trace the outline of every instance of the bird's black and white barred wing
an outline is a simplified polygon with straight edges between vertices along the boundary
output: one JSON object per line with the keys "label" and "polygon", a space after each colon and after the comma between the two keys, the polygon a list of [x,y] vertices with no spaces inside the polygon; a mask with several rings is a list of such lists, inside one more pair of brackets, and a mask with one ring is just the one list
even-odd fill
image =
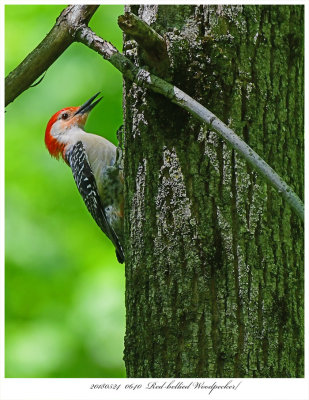
{"label": "bird's black and white barred wing", "polygon": [[88,210],[100,228],[109,238],[113,243],[116,249],[116,254],[119,262],[123,264],[124,258],[123,249],[115,232],[108,222],[100,197],[97,188],[96,182],[84,147],[81,141],[78,141],[75,145],[70,148],[66,154],[66,158],[71,168],[76,185],[86,205]]}

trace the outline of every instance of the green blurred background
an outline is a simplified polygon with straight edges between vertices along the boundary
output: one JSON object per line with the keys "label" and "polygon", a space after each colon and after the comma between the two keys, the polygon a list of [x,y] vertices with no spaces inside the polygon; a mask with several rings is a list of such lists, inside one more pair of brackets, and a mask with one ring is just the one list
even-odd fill
{"label": "green blurred background", "polygon": [[[104,99],[92,112],[86,126],[87,131],[100,134],[115,143],[117,130],[122,123],[122,75],[96,53],[79,43],[74,43],[48,70],[46,76],[39,85],[26,91],[7,107],[5,116],[6,130],[5,140],[6,170],[6,242],[5,296],[6,300],[5,351],[5,377],[124,377],[123,344],[125,325],[124,290],[124,267],[117,262],[113,246],[101,232],[87,211],[78,193],[69,168],[62,162],[51,158],[44,145],[44,135],[47,122],[54,113],[63,107],[80,105],[99,90],[103,91]],[[5,66],[7,74],[21,62],[25,57],[46,35],[63,9],[64,5],[5,5]],[[122,34],[117,24],[117,16],[123,13],[123,6],[109,6],[101,5],[91,20],[89,25],[95,32],[114,44],[120,51],[122,46]]]}

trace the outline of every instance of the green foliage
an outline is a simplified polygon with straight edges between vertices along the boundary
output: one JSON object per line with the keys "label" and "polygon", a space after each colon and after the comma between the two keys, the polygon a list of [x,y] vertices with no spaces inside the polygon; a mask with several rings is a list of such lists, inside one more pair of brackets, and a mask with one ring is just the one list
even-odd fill
{"label": "green foliage", "polygon": [[[69,169],[63,162],[51,159],[44,145],[45,127],[50,117],[61,108],[81,104],[100,89],[105,98],[93,111],[86,126],[87,131],[101,134],[116,143],[116,131],[122,123],[122,110],[121,105],[122,79],[121,74],[94,52],[76,42],[51,66],[42,82],[37,86],[26,91],[7,107],[6,118],[6,371],[6,377],[122,377],[125,373],[122,357],[125,318],[124,301],[124,269],[116,260],[113,246],[101,232],[87,211],[78,193]],[[64,6],[60,5],[6,5],[5,31],[6,43],[6,74],[16,67],[43,38],[51,28]],[[89,25],[97,33],[113,43],[121,50],[122,34],[117,25],[117,16],[123,12],[123,6],[100,6]]]}

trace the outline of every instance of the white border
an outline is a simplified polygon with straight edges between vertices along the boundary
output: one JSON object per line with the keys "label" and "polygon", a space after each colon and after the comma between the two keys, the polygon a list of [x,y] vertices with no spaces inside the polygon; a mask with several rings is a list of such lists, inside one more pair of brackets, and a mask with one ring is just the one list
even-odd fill
{"label": "white border", "polygon": [[[1,132],[0,139],[0,244],[1,248],[0,271],[0,279],[2,290],[0,290],[0,400],[83,400],[94,399],[121,400],[158,399],[162,400],[169,399],[202,399],[209,398],[213,399],[262,400],[309,400],[308,334],[305,341],[305,379],[233,379],[232,384],[241,384],[236,391],[227,391],[221,390],[213,391],[210,395],[208,390],[202,389],[195,390],[177,389],[125,389],[125,385],[141,385],[145,387],[150,384],[162,385],[165,381],[165,386],[174,379],[91,379],[86,378],[78,379],[22,379],[4,378],[4,229],[4,118],[0,118],[0,125]],[[207,4],[261,4],[265,5],[292,4],[305,4],[305,0],[301,1],[293,0],[268,1],[258,0],[246,0],[242,1],[207,1]],[[174,4],[190,4],[205,3],[205,1],[178,0],[174,1],[149,1],[139,2],[110,0],[106,2],[96,2],[103,4]],[[7,0],[0,4],[0,43],[4,53],[4,5],[9,4],[40,4],[44,2],[35,0],[27,2]],[[230,379],[175,379],[174,384],[182,381],[184,386],[197,381],[209,386],[216,382],[217,385],[225,385]],[[308,272],[305,276],[305,321],[308,321]],[[104,385],[117,384],[122,386],[118,389],[90,389],[92,384]],[[308,35],[309,3],[305,10],[305,43],[308,43]],[[305,163],[305,199],[308,199],[308,161],[306,156]],[[308,115],[308,80],[305,78],[305,115]],[[4,81],[4,57],[1,57],[0,72],[2,85]],[[1,90],[0,97],[1,110],[4,110],[4,90]],[[308,76],[308,58],[305,51],[305,75]],[[67,4],[67,2],[54,0],[43,4]],[[308,243],[307,226],[306,224],[305,235],[305,249]],[[76,0],[75,4],[92,3],[89,1]],[[309,127],[305,119],[305,133]],[[308,150],[307,139],[305,145],[306,155]],[[305,268],[307,269],[307,257],[305,257]],[[305,217],[307,217],[306,206],[305,208]]]}
{"label": "white border", "polygon": [[[168,5],[205,4],[210,5],[214,4],[233,5],[241,4],[239,5],[250,4],[255,5],[259,4],[264,5],[305,5],[307,0],[271,0],[273,1],[265,0],[245,0],[241,1],[237,0],[224,1],[220,0],[208,0],[210,1],[202,0],[198,1],[192,0],[158,0],[150,1],[152,0],[138,1],[126,0],[118,1],[120,0],[97,1],[95,2],[87,0],[84,1],[80,0],[73,1],[69,4],[90,4],[113,5],[140,4],[147,4],[151,5],[155,4]],[[35,0],[29,1],[21,0],[17,1],[13,0],[6,0],[0,5],[2,6],[7,4],[9,5],[36,4],[57,5],[62,4],[66,6],[68,2],[62,0],[46,1]]]}
{"label": "white border", "polygon": [[[165,383],[165,387],[175,379],[130,379],[87,379],[15,379],[11,378],[5,380],[5,382],[2,400],[53,400],[57,399],[66,400],[96,400],[100,399],[113,400],[168,400],[172,399],[183,400],[203,400],[207,399],[216,400],[308,400],[308,393],[307,382],[303,379],[233,379],[231,384],[241,383],[237,391],[229,390],[225,391],[221,390],[215,390],[211,393],[205,389],[188,390],[184,389],[144,389],[149,385],[154,385],[161,386]],[[228,383],[230,379],[202,379],[176,379],[172,386],[181,381],[184,386],[196,381],[198,381],[210,386],[216,382],[217,385],[224,385]],[[121,385],[120,389],[89,389],[93,384],[102,385]],[[138,389],[132,390],[139,385],[143,385],[143,389]],[[126,385],[132,385],[132,389],[124,389]]]}
{"label": "white border", "polygon": [[5,250],[4,239],[5,234],[4,221],[4,186],[5,182],[4,161],[5,161],[4,156],[5,143],[4,138],[4,86],[4,47],[4,7],[0,5],[0,45],[2,56],[0,56],[0,73],[1,81],[0,104],[1,114],[2,118],[0,118],[0,400],[1,398],[1,385],[4,374],[4,322],[5,318],[4,311],[4,277],[5,279],[4,270]]}

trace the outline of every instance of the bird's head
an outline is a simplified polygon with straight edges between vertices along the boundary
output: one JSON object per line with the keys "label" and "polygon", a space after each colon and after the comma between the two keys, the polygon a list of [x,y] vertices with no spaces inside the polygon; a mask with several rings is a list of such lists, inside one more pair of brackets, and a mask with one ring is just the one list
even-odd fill
{"label": "bird's head", "polygon": [[57,158],[62,154],[63,155],[64,150],[67,143],[67,136],[72,128],[83,128],[87,120],[89,113],[102,98],[102,97],[93,102],[94,99],[98,96],[100,92],[92,97],[82,105],[79,107],[69,107],[61,109],[52,116],[47,125],[45,133],[45,143],[48,150],[51,155]]}

